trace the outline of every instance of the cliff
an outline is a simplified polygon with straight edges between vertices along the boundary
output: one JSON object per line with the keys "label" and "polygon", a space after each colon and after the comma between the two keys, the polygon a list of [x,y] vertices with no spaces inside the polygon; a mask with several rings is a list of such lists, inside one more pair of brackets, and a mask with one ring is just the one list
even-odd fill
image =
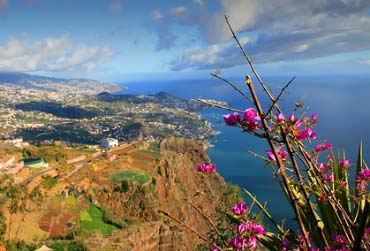
{"label": "cliff", "polygon": [[160,145],[160,156],[153,167],[145,170],[152,176],[152,181],[148,184],[133,183],[126,193],[117,188],[123,185],[114,182],[96,192],[95,197],[99,206],[119,219],[137,219],[140,223],[130,225],[127,229],[113,232],[111,236],[100,238],[93,237],[86,242],[90,250],[102,250],[109,247],[118,250],[129,250],[152,251],[195,250],[195,246],[199,243],[198,238],[188,231],[178,226],[170,219],[158,213],[159,210],[165,211],[201,233],[206,234],[210,227],[203,217],[191,206],[190,202],[197,206],[209,216],[215,213],[215,209],[219,204],[226,188],[226,184],[221,176],[216,173],[205,175],[197,172],[197,164],[209,161],[201,143],[190,140],[172,137],[167,137]]}
{"label": "cliff", "polygon": [[[5,205],[3,209],[7,222],[12,221],[11,228],[6,231],[12,239],[23,240],[27,243],[33,243],[37,240],[52,245],[54,239],[66,236],[82,240],[89,250],[95,251],[114,250],[167,251],[196,250],[196,246],[202,242],[194,234],[178,225],[172,220],[160,212],[166,212],[204,235],[210,230],[209,224],[194,207],[201,209],[207,216],[214,217],[217,207],[221,205],[226,195],[226,185],[222,177],[216,172],[207,175],[197,172],[197,165],[210,161],[201,142],[175,137],[168,137],[159,144],[140,141],[124,144],[100,155],[86,149],[64,148],[59,144],[55,146],[34,147],[26,151],[33,155],[37,155],[49,153],[53,155],[57,149],[64,152],[52,166],[56,166],[53,176],[57,178],[56,182],[49,183],[47,189],[44,185],[48,179],[37,177],[28,185],[29,189],[40,185],[46,196],[41,203],[28,202],[30,206],[27,211],[19,212],[10,217]],[[68,159],[82,155],[87,156],[77,163],[66,164]],[[48,160],[52,156],[43,156]]]}

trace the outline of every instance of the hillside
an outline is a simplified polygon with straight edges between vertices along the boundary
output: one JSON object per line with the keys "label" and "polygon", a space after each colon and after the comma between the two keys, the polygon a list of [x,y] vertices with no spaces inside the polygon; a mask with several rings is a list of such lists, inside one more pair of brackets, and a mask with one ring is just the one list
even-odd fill
{"label": "hillside", "polygon": [[[29,211],[19,212],[10,216],[7,209],[10,199],[1,207],[7,222],[12,221],[11,228],[7,228],[6,233],[13,239],[23,240],[30,244],[47,243],[52,246],[55,241],[64,236],[69,236],[84,242],[88,249],[93,251],[114,250],[137,250],[144,251],[155,250],[170,251],[193,250],[201,242],[191,233],[180,227],[159,211],[164,211],[177,218],[205,235],[210,229],[208,223],[190,204],[196,205],[208,216],[214,215],[218,206],[222,206],[226,196],[227,187],[222,177],[217,172],[206,175],[197,172],[197,164],[210,161],[200,142],[181,138],[169,137],[158,144],[141,141],[126,143],[103,154],[98,151],[85,148],[66,148],[58,142],[52,145],[36,147],[32,146],[27,147],[21,152],[32,157],[41,157],[49,163],[50,172],[35,178],[28,185],[28,190],[40,186],[45,195],[39,203],[29,201]],[[13,156],[17,150],[3,146],[3,156],[9,155],[11,149]],[[29,176],[45,169],[31,170]],[[21,171],[16,176],[21,179]]]}
{"label": "hillside", "polygon": [[55,92],[69,93],[80,94],[94,94],[106,91],[112,92],[120,90],[126,88],[114,84],[102,82],[94,80],[84,79],[68,79],[56,78],[34,75],[24,73],[12,72],[0,72],[0,86],[6,86],[10,88],[17,88],[33,90],[37,90]]}

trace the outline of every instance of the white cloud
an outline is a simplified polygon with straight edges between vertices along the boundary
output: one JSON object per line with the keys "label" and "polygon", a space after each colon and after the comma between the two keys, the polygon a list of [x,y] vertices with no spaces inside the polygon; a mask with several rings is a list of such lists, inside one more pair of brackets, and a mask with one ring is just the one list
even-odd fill
{"label": "white cloud", "polygon": [[[171,64],[172,69],[178,70],[188,68],[202,69],[218,67],[222,65],[231,66],[245,63],[239,56],[240,52],[235,46],[224,46],[225,41],[231,41],[232,36],[225,22],[223,14],[227,15],[234,30],[240,37],[244,36],[253,37],[253,41],[247,42],[246,49],[254,61],[260,63],[301,60],[323,57],[337,54],[370,50],[370,34],[369,30],[370,24],[370,0],[345,0],[337,1],[325,0],[317,1],[295,0],[277,0],[273,1],[267,0],[220,0],[222,9],[217,12],[204,11],[200,16],[187,14],[186,18],[179,19],[180,24],[198,27],[200,34],[208,45],[202,48],[196,47],[187,50]],[[201,62],[196,59],[205,56],[205,61]],[[214,45],[220,47],[219,51],[214,51]],[[193,56],[196,52],[198,55]]]}
{"label": "white cloud", "polygon": [[195,3],[201,6],[205,6],[205,4],[204,0],[193,0],[193,3]]}
{"label": "white cloud", "polygon": [[154,10],[152,14],[152,17],[156,20],[160,20],[164,18],[163,14],[158,10]]}
{"label": "white cloud", "polygon": [[0,71],[19,71],[23,72],[44,71],[58,71],[74,69],[86,69],[90,70],[98,65],[103,63],[107,60],[112,57],[113,53],[110,47],[106,46],[100,47],[77,46],[72,46],[69,40],[65,36],[60,38],[45,38],[35,42],[31,43],[23,39],[12,39],[4,44],[0,44]]}
{"label": "white cloud", "polygon": [[0,14],[4,9],[5,11],[5,9],[7,5],[7,0],[0,0]]}
{"label": "white cloud", "polygon": [[176,7],[170,10],[170,15],[175,16],[185,14],[187,12],[187,8],[183,6],[179,6],[177,7]]}

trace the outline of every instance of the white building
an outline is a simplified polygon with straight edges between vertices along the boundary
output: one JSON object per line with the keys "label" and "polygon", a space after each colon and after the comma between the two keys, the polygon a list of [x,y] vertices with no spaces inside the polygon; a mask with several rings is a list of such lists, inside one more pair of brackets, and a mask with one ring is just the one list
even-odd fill
{"label": "white building", "polygon": [[103,148],[109,148],[113,147],[118,146],[118,140],[113,138],[106,138],[102,140],[101,144]]}

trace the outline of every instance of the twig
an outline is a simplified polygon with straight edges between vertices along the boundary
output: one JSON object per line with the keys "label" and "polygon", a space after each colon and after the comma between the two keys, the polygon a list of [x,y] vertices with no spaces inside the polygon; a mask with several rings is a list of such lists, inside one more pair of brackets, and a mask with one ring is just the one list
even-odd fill
{"label": "twig", "polygon": [[294,81],[295,77],[293,77],[281,90],[279,94],[275,100],[273,102],[269,109],[266,113],[267,114],[269,114],[275,106],[280,99],[283,94],[293,81]]}
{"label": "twig", "polygon": [[186,199],[183,199],[187,202],[198,212],[204,217],[216,232],[220,235],[220,233],[216,226],[208,216],[197,206],[192,202]]}
{"label": "twig", "polygon": [[225,15],[224,17],[229,29],[237,43],[243,54],[245,58],[250,66],[252,71],[256,77],[263,89],[271,100],[274,101],[275,99],[274,95],[270,92],[264,83],[256,70],[252,61],[247,54],[243,46],[240,42],[230,24],[227,16]]}
{"label": "twig", "polygon": [[213,73],[210,74],[210,75],[223,81],[233,88],[235,90],[243,97],[249,101],[253,104],[254,104],[252,99],[246,95],[246,94],[241,91],[241,89],[236,86],[232,83],[226,79],[219,76]]}
{"label": "twig", "polygon": [[237,109],[231,108],[224,106],[222,106],[222,105],[211,102],[201,99],[197,98],[199,99],[194,99],[197,101],[204,104],[212,107],[219,108],[230,111],[232,111],[240,113],[244,112],[244,111]]}
{"label": "twig", "polygon": [[199,237],[201,239],[206,242],[210,245],[215,247],[221,251],[226,251],[226,250],[219,247],[215,244],[213,243],[204,236],[198,232],[181,221],[168,213],[164,211],[160,210],[159,209],[159,213],[161,213],[168,217],[177,223],[181,226],[189,230]]}

